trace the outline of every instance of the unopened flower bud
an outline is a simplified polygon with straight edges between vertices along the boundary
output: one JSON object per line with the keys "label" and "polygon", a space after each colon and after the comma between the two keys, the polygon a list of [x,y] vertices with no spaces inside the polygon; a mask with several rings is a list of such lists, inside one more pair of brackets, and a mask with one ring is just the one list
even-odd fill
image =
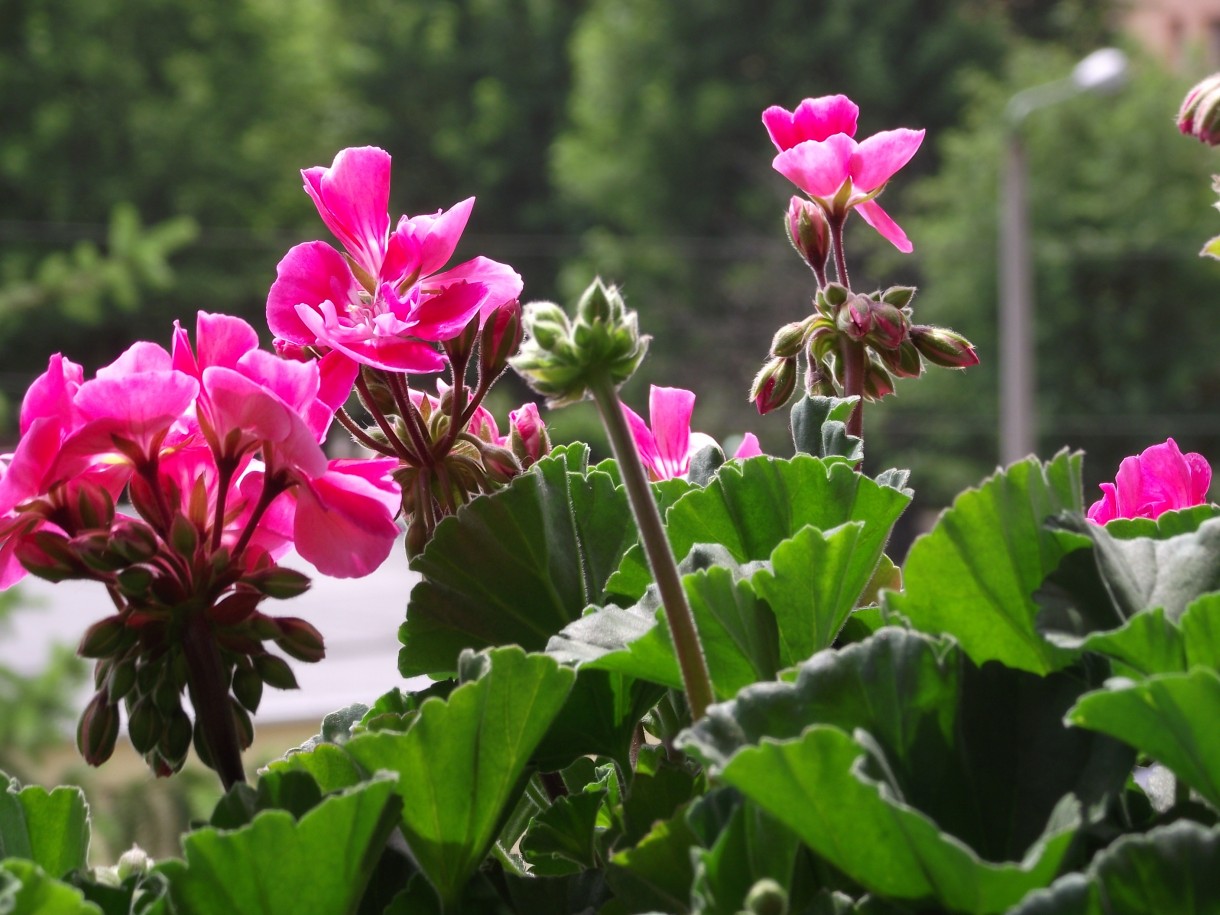
{"label": "unopened flower bud", "polygon": [[873,351],[889,371],[897,377],[917,377],[922,374],[923,365],[917,349],[910,340],[906,338],[897,349],[877,349]]}
{"label": "unopened flower bud", "polygon": [[873,302],[872,311],[872,330],[864,341],[876,349],[889,350],[897,350],[907,337],[909,322],[901,308],[886,302]]}
{"label": "unopened flower bud", "polygon": [[220,626],[233,626],[241,623],[249,618],[264,597],[259,591],[242,589],[229,594],[206,610],[206,615],[209,620]]}
{"label": "unopened flower bud", "polygon": [[786,226],[789,238],[795,249],[812,269],[819,274],[824,270],[830,248],[830,233],[827,221],[820,207],[809,200],[792,196],[786,216]]}
{"label": "unopened flower bud", "polygon": [[482,378],[487,379],[498,377],[508,365],[508,360],[517,352],[525,332],[522,323],[522,308],[520,302],[515,299],[497,309],[485,323],[482,329],[479,341],[479,368]]}
{"label": "unopened flower bud", "polygon": [[68,579],[82,577],[83,567],[73,552],[67,538],[60,534],[44,530],[31,533],[19,539],[14,550],[15,557],[27,571],[36,576],[52,582],[58,582]]}
{"label": "unopened flower bud", "polygon": [[853,294],[837,309],[836,320],[837,328],[843,335],[856,342],[863,342],[874,330],[874,310],[877,303],[865,294]]}
{"label": "unopened flower bud", "polygon": [[851,294],[847,288],[838,283],[828,283],[825,287],[819,290],[815,298],[815,305],[821,313],[829,317],[833,317],[839,307],[845,303]]}
{"label": "unopened flower bud", "polygon": [[252,657],[254,669],[261,681],[277,689],[286,690],[299,688],[295,675],[287,662],[276,656],[269,654],[263,654]]}
{"label": "unopened flower bud", "polygon": [[114,655],[131,642],[133,637],[126,627],[122,616],[116,614],[93,623],[85,632],[78,646],[77,652],[82,658],[106,658]]}
{"label": "unopened flower bud", "polygon": [[268,597],[275,599],[289,599],[305,593],[311,586],[311,579],[302,572],[280,566],[274,565],[243,577],[243,582]]}
{"label": "unopened flower bud", "polygon": [[805,385],[806,393],[812,397],[822,396],[827,397],[837,396],[838,390],[835,384],[834,375],[831,369],[821,360],[810,361],[805,378]]}
{"label": "unopened flower bud", "polygon": [[398,413],[399,408],[383,370],[363,365],[360,368],[360,378],[363,383],[356,388],[361,403],[371,415],[391,416]]}
{"label": "unopened flower bud", "polygon": [[509,417],[510,432],[509,437],[509,447],[523,468],[531,466],[541,458],[550,453],[551,445],[546,427],[541,419],[536,403],[527,403],[517,410],[510,412]]}
{"label": "unopened flower bud", "polygon": [[133,747],[142,754],[154,748],[162,736],[164,723],[153,701],[146,697],[138,700],[129,710],[127,731]]}
{"label": "unopened flower bud", "polygon": [[77,732],[77,746],[86,763],[92,766],[99,766],[112,756],[119,730],[119,715],[117,707],[110,702],[106,693],[103,691],[96,694],[86,707],[79,722]]}
{"label": "unopened flower bud", "polygon": [[1177,116],[1177,126],[1183,134],[1193,136],[1202,142],[1211,146],[1220,145],[1220,72],[1210,76],[1199,83],[1190,90],[1184,100]]}
{"label": "unopened flower bud", "polygon": [[787,915],[789,908],[788,894],[784,887],[772,878],[763,878],[754,883],[747,895],[744,902],[745,912],[749,915]]}
{"label": "unopened flower bud", "polygon": [[115,521],[110,530],[110,548],[129,563],[138,563],[150,559],[158,553],[158,539],[154,531],[147,524],[134,519],[122,518]]}
{"label": "unopened flower bud", "polygon": [[120,881],[124,880],[131,876],[145,874],[152,868],[154,861],[137,845],[133,845],[132,848],[122,854],[119,859],[116,868],[116,872]]}
{"label": "unopened flower bud", "polygon": [[481,315],[476,313],[460,332],[441,342],[446,354],[450,361],[458,365],[465,365],[474,349],[475,343],[479,338],[481,326]]}
{"label": "unopened flower bud", "polygon": [[525,308],[523,322],[527,336],[518,354],[508,361],[534,390],[546,397],[548,405],[554,407],[577,402],[589,396],[592,388],[607,382],[615,386],[622,384],[633,374],[646,352],[649,338],[639,333],[637,315],[627,309],[617,288],[596,279],[578,301],[576,321],[569,322],[559,307],[551,303],[532,303]]}
{"label": "unopened flower bud", "polygon": [[253,666],[239,666],[234,670],[231,685],[231,689],[234,696],[243,706],[252,712],[256,712],[262,696],[264,680]]}
{"label": "unopened flower bud", "polygon": [[480,446],[480,456],[483,467],[489,480],[496,484],[503,485],[521,473],[521,466],[510,449],[493,444],[485,443]]}
{"label": "unopened flower bud", "polygon": [[775,358],[766,363],[757,375],[751,387],[750,398],[761,415],[783,407],[790,399],[795,389],[797,377],[797,359],[790,358]]}
{"label": "unopened flower bud", "polygon": [[105,488],[95,485],[81,485],[77,495],[77,512],[82,528],[96,530],[109,528],[114,518],[115,508],[113,497]]}
{"label": "unopened flower bud", "polygon": [[917,290],[915,287],[905,286],[893,286],[885,290],[880,296],[880,300],[901,309],[907,308],[912,300]]}
{"label": "unopened flower bud", "polygon": [[936,365],[951,368],[964,368],[978,364],[979,359],[971,343],[964,337],[946,328],[922,325],[915,325],[910,330],[910,339],[924,359]]}
{"label": "unopened flower bud", "polygon": [[895,392],[893,379],[885,368],[879,363],[871,359],[866,364],[863,382],[863,395],[867,400],[876,401]]}
{"label": "unopened flower bud", "polygon": [[304,662],[317,662],[325,656],[324,640],[316,628],[307,622],[298,618],[287,617],[273,619],[280,633],[280,637],[276,639],[276,644],[289,655]]}
{"label": "unopened flower bud", "polygon": [[775,334],[769,351],[772,357],[784,358],[795,357],[800,353],[805,344],[805,340],[810,328],[810,322],[794,322],[783,326]]}

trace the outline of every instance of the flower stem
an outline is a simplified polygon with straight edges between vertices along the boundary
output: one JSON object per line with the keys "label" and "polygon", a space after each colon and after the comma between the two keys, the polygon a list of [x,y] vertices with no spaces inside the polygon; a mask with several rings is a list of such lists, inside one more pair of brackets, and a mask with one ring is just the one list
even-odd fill
{"label": "flower stem", "polygon": [[182,645],[187,667],[187,680],[191,701],[198,719],[212,764],[227,792],[234,784],[246,781],[236,722],[231,708],[226,677],[218,645],[203,612],[197,608],[189,608],[182,639]]}
{"label": "flower stem", "polygon": [[704,653],[670,545],[641,460],[637,451],[614,386],[608,378],[604,376],[589,384],[611,443],[654,579],[657,584],[694,721],[703,717],[714,696]]}
{"label": "flower stem", "polygon": [[850,289],[850,282],[848,274],[843,244],[843,234],[846,214],[840,215],[829,215],[827,220],[829,225],[836,271],[836,279],[838,283],[846,288]]}
{"label": "flower stem", "polygon": [[866,354],[863,344],[847,339],[841,339],[840,350],[844,363],[843,368],[844,394],[848,397],[859,397],[848,420],[846,429],[847,434],[862,438],[862,421],[864,376],[866,365]]}

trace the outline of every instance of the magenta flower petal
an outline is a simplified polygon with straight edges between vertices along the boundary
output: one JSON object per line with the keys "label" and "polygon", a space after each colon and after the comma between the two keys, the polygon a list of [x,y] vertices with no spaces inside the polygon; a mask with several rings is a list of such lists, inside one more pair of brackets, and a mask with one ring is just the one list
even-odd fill
{"label": "magenta flower petal", "polygon": [[822,141],[837,133],[855,136],[859,107],[844,95],[804,99],[794,111],[790,112],[779,106],[771,106],[763,112],[762,119],[772,141],[781,152],[807,140]]}
{"label": "magenta flower petal", "polygon": [[853,139],[843,134],[836,134],[823,141],[808,140],[778,154],[773,161],[774,168],[812,197],[831,198],[849,176],[850,164],[857,145]]}
{"label": "magenta flower petal", "polygon": [[159,345],[146,341],[139,341],[128,348],[113,362],[97,371],[95,375],[97,379],[114,379],[145,372],[170,371],[173,367],[173,361],[169,352]]}
{"label": "magenta flower petal", "polygon": [[302,171],[306,191],[313,200],[322,219],[360,266],[374,278],[379,275],[386,248],[389,225],[388,211],[391,161],[389,154],[376,147],[346,148],[338,153],[330,167],[315,167]]}
{"label": "magenta flower petal", "polygon": [[394,462],[365,461],[355,462],[334,461],[326,473],[298,487],[294,532],[294,540],[298,552],[324,574],[342,578],[363,576],[373,572],[389,555],[399,533],[393,518],[400,497],[396,485],[389,481],[387,463],[392,466]]}
{"label": "magenta flower petal", "polygon": [[904,253],[911,253],[913,246],[904,232],[874,199],[860,204],[855,208],[862,218],[900,251]]}
{"label": "magenta flower petal", "polygon": [[235,367],[245,354],[258,350],[259,344],[258,335],[252,326],[242,319],[224,314],[212,314],[201,311],[197,315],[196,338],[197,359],[200,368],[211,366]]}
{"label": "magenta flower petal", "polygon": [[311,242],[292,247],[277,267],[277,277],[268,294],[267,317],[269,327],[276,337],[301,345],[311,345],[318,340],[298,317],[297,307],[302,304],[314,309],[324,300],[346,304],[357,299],[360,288],[343,256],[332,247],[322,242]]}
{"label": "magenta flower petal", "polygon": [[298,306],[298,314],[303,322],[316,336],[317,341],[338,351],[360,364],[389,371],[426,374],[442,370],[446,364],[445,358],[435,350],[433,345],[404,337],[387,336],[377,337],[367,326],[355,327],[339,324],[333,303],[325,302],[321,311],[316,311],[304,305]]}
{"label": "magenta flower petal", "polygon": [[19,430],[21,435],[25,435],[35,420],[51,416],[55,417],[63,428],[70,428],[76,413],[72,400],[83,379],[83,368],[60,355],[55,353],[49,360],[47,370],[33,382],[23,398],[20,414]]}
{"label": "magenta flower petal", "polygon": [[624,415],[626,419],[637,450],[643,463],[654,479],[659,478],[656,472],[658,460],[656,444],[652,433],[645,421],[625,404],[621,404]]}
{"label": "magenta flower petal", "polygon": [[85,421],[112,420],[117,422],[121,431],[135,441],[145,440],[165,430],[187,410],[199,392],[198,380],[180,372],[167,370],[141,372],[119,377],[98,377],[82,384],[76,395],[75,403]]}
{"label": "magenta flower petal", "polygon": [[1101,483],[1103,498],[1088,508],[1087,517],[1091,520],[1103,524],[1115,518],[1155,518],[1166,511],[1183,509],[1205,502],[1211,479],[1211,468],[1202,456],[1194,453],[1183,454],[1173,439],[1169,438],[1164,443],[1150,447],[1138,455],[1126,458],[1121,463],[1114,484]]}
{"label": "magenta flower petal", "polygon": [[860,142],[851,160],[850,171],[855,189],[867,193],[882,186],[913,157],[921,144],[925,131],[900,128],[893,130],[880,132]]}
{"label": "magenta flower petal", "polygon": [[485,291],[477,310],[484,321],[502,306],[519,298],[523,288],[522,278],[517,272],[507,265],[482,256],[478,256],[453,268],[430,278],[424,285],[428,287],[441,286],[463,281],[480,284],[484,287]]}
{"label": "magenta flower petal", "polygon": [[696,397],[694,393],[683,389],[654,386],[650,390],[650,413],[651,427],[656,449],[657,477],[667,479],[684,475],[689,469],[691,442],[691,418]]}
{"label": "magenta flower petal", "polygon": [[427,277],[439,271],[451,258],[469,219],[475,200],[472,196],[456,204],[447,211],[439,211],[435,214],[401,218],[390,239],[390,244],[381,278],[392,281],[400,281],[405,277]]}
{"label": "magenta flower petal", "polygon": [[419,302],[409,314],[408,323],[411,329],[411,335],[420,339],[440,341],[449,339],[459,334],[479,311],[479,307],[486,295],[486,287],[478,283],[458,282],[443,288],[437,294],[421,296]]}
{"label": "magenta flower petal", "polygon": [[755,435],[747,432],[743,437],[742,441],[732,457],[735,459],[745,459],[763,454],[759,441]]}

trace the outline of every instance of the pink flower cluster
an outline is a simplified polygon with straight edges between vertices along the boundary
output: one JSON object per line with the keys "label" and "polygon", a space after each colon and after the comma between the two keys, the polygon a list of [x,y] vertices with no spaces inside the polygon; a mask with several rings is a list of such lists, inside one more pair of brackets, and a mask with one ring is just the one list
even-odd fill
{"label": "pink flower cluster", "polygon": [[1118,518],[1155,518],[1167,511],[1182,509],[1205,503],[1212,476],[1211,467],[1202,455],[1195,453],[1182,453],[1174,440],[1170,437],[1164,443],[1150,447],[1138,455],[1125,458],[1121,463],[1114,483],[1099,484],[1104,496],[1088,509],[1087,518],[1100,525]]}
{"label": "pink flower cluster", "polygon": [[829,220],[840,222],[854,208],[865,221],[902,252],[910,253],[912,245],[903,231],[875,200],[891,177],[911,159],[922,143],[925,131],[902,128],[880,132],[858,143],[855,138],[859,108],[843,94],[803,100],[793,112],[775,105],[763,111],[762,120],[778,152],[772,166],[804,191],[824,212]]}
{"label": "pink flower cluster", "polygon": [[[282,554],[291,543],[324,574],[346,577],[366,575],[386,558],[397,535],[398,486],[388,477],[394,461],[329,461],[320,447],[334,412],[350,390],[355,367],[338,358],[306,363],[286,361],[259,349],[255,330],[239,318],[199,313],[194,348],[184,328],[176,327],[171,349],[140,341],[87,381],[80,366],[57,354],[29,390],[21,408],[19,446],[0,462],[0,587],[7,587],[24,575],[21,558],[39,564],[39,546],[82,535],[79,504],[113,504],[126,486],[143,522],[172,554],[184,530],[210,554],[223,549],[232,564],[260,565]],[[138,519],[114,515],[111,532],[130,528]]]}
{"label": "pink flower cluster", "polygon": [[322,241],[295,245],[280,262],[267,304],[268,322],[280,348],[312,347],[319,352],[337,351],[357,363],[392,372],[430,373],[444,369],[445,360],[435,344],[458,336],[474,318],[482,325],[497,309],[516,301],[522,289],[521,277],[508,266],[480,256],[445,271],[473,208],[474,197],[433,215],[402,216],[392,231],[388,210],[391,158],[385,151],[372,147],[342,149],[329,167],[303,169],[306,190],[326,225],[346,248],[343,254]]}
{"label": "pink flower cluster", "polygon": [[[689,472],[691,458],[704,447],[717,443],[705,433],[691,432],[691,418],[696,397],[692,391],[676,388],[660,387],[653,385],[650,389],[649,408],[651,427],[637,414],[624,404],[623,409],[637,449],[651,480],[656,481],[685,477]],[[736,459],[752,457],[762,453],[757,438],[748,432],[732,457]]]}

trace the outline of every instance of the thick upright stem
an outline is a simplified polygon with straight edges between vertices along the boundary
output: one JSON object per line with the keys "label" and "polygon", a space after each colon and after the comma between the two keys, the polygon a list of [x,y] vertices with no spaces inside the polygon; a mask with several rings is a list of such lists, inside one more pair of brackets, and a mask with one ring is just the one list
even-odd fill
{"label": "thick upright stem", "polygon": [[846,431],[850,435],[862,437],[862,420],[864,377],[866,365],[866,353],[863,344],[843,338],[840,344],[840,354],[843,360],[844,395],[850,397],[855,396],[859,398],[849,418]]}
{"label": "thick upright stem", "polygon": [[678,660],[693,719],[698,720],[703,717],[714,696],[704,653],[669,542],[641,460],[637,451],[615,389],[607,378],[590,386],[609,437],[637,524],[641,540],[660,595]]}
{"label": "thick upright stem", "polygon": [[203,734],[212,763],[227,792],[234,784],[246,781],[237,726],[230,704],[228,684],[218,646],[204,614],[196,608],[191,608],[184,628],[182,644],[187,667],[187,681],[192,704]]}

